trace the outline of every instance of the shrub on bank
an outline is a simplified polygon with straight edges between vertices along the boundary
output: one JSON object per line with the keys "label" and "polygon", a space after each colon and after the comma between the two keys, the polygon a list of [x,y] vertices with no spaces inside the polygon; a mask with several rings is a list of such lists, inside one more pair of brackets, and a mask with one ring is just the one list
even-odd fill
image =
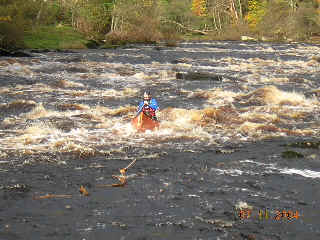
{"label": "shrub on bank", "polygon": [[[111,33],[107,35],[107,41],[109,41],[108,35],[112,35],[112,41],[116,41],[115,37],[119,37],[119,41],[142,42],[149,43],[156,42],[160,37],[159,27],[160,25],[160,18],[158,6],[156,3],[151,3],[151,5],[144,5],[139,2],[127,1],[120,1],[116,3],[116,4],[112,12],[112,16]],[[113,34],[114,31],[117,34]]]}
{"label": "shrub on bank", "polygon": [[83,0],[79,0],[71,4],[62,6],[65,10],[63,11],[69,11],[71,14],[70,24],[78,31],[86,35],[90,39],[98,39],[103,38],[103,35],[107,33],[109,30],[111,18],[111,11],[112,5],[109,1],[101,0],[89,0],[91,1]]}
{"label": "shrub on bank", "polygon": [[237,40],[241,40],[241,37],[244,36],[254,36],[255,34],[255,32],[250,29],[249,25],[243,22],[244,23],[232,24],[227,26],[222,30],[224,31],[217,32],[217,31],[210,34],[210,38],[216,40],[232,40],[230,41]]}
{"label": "shrub on bank", "polygon": [[290,28],[289,38],[290,37],[299,40],[304,40],[308,39],[313,35],[315,35],[320,34],[320,12],[319,12],[313,7],[308,4],[300,4],[302,5],[298,8],[293,17],[293,24]]}
{"label": "shrub on bank", "polygon": [[148,1],[144,4],[139,1],[119,1],[115,6],[112,12],[111,31],[106,35],[106,39],[109,44],[123,44],[128,42],[141,43],[155,43],[163,40],[169,46],[174,46],[179,39],[180,41],[180,30],[177,24],[176,24],[170,19],[166,21],[167,17],[164,16],[164,10],[166,6],[161,5],[158,1]]}
{"label": "shrub on bank", "polygon": [[267,8],[265,14],[262,18],[257,27],[259,34],[277,40],[284,40],[289,38],[295,40],[305,40],[309,38],[312,34],[316,33],[320,33],[320,23],[319,14],[312,4],[307,2],[306,3],[302,2],[297,6],[292,7],[286,1],[282,0],[273,0],[268,3]]}
{"label": "shrub on bank", "polygon": [[[52,1],[34,0],[22,0],[8,1],[2,0],[0,7],[0,47],[9,49],[20,48],[24,47],[24,38],[25,32],[41,24],[50,24],[56,21],[56,14],[58,13],[56,5],[54,5]],[[2,16],[7,16],[6,19]]]}
{"label": "shrub on bank", "polygon": [[0,22],[0,48],[10,49],[23,48],[24,46],[23,37],[24,37],[23,33],[18,26],[12,23],[8,22]]}

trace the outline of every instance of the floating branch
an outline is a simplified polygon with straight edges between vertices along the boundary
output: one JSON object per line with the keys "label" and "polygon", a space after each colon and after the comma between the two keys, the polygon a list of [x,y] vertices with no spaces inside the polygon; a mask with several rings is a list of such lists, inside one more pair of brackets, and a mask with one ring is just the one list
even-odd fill
{"label": "floating branch", "polygon": [[85,187],[81,185],[79,191],[82,195],[87,196],[89,196],[89,194]]}
{"label": "floating branch", "polygon": [[[110,186],[115,187],[122,187],[126,185],[127,183],[127,177],[123,175],[118,176],[116,175],[112,175],[112,177],[117,179],[121,182],[117,184],[113,184]],[[122,168],[120,171],[120,173],[122,169],[123,170]]]}
{"label": "floating branch", "polygon": [[45,194],[47,195],[38,196],[34,196],[33,199],[36,200],[42,199],[57,198],[70,198],[73,196],[71,195],[65,195],[49,194]]}
{"label": "floating branch", "polygon": [[135,164],[136,160],[135,158],[128,166],[122,169],[120,169],[120,172],[123,176],[127,170]]}
{"label": "floating branch", "polygon": [[121,175],[112,175],[112,178],[118,179],[120,183],[114,184],[108,184],[98,185],[98,187],[122,187],[126,185],[127,183],[127,176],[125,175],[128,169],[134,165],[136,161],[136,159],[134,159],[128,166],[119,170]]}

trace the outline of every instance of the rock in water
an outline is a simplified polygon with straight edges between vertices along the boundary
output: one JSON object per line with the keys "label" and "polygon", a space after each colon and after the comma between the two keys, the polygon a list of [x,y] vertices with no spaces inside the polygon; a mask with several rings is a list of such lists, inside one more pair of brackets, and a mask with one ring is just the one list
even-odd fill
{"label": "rock in water", "polygon": [[222,80],[222,76],[206,72],[194,72],[182,73],[178,72],[177,74],[176,72],[176,79],[180,79],[192,81],[201,81],[205,80],[214,81],[220,81]]}

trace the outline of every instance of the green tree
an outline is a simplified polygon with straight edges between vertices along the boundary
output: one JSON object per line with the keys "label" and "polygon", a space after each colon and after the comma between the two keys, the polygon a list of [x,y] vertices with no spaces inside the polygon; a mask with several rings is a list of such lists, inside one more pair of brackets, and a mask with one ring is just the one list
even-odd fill
{"label": "green tree", "polygon": [[267,1],[265,0],[248,0],[248,7],[247,5],[248,12],[246,16],[246,20],[251,28],[252,28],[254,31],[261,20],[264,16],[266,11]]}
{"label": "green tree", "polygon": [[275,0],[268,2],[265,9],[265,13],[257,26],[258,31],[264,36],[268,36],[272,38],[281,40],[290,38],[297,40],[303,40],[308,39],[311,35],[316,33],[320,33],[320,29],[319,14],[317,11],[317,5],[312,1],[304,1],[299,3],[293,7],[292,1],[280,0]]}

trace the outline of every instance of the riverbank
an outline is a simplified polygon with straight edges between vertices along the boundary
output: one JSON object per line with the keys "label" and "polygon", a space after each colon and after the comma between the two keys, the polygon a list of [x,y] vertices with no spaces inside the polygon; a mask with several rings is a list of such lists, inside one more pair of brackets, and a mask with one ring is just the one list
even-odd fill
{"label": "riverbank", "polygon": [[[66,26],[57,24],[59,25],[44,26],[40,26],[32,30],[25,32],[23,40],[24,50],[33,50],[35,49],[45,51],[55,50],[55,51],[75,49],[86,49],[109,48],[113,48],[122,47],[128,44],[134,44],[134,41],[125,41],[120,39],[114,38],[114,34],[111,38],[107,35],[105,40],[97,40],[89,39],[83,34],[75,30],[70,26]],[[259,42],[269,42],[288,43],[297,42],[291,39],[281,40],[277,40],[263,37],[249,36],[238,34],[228,34],[218,35],[208,34],[210,35],[192,34],[188,33],[175,38],[158,42],[154,42],[155,45],[176,47],[179,42],[206,41],[228,41]],[[4,56],[23,57],[28,55],[20,53],[20,50],[17,54],[15,50],[0,49],[0,56]],[[314,44],[320,44],[320,36],[314,36],[303,42]]]}
{"label": "riverbank", "polygon": [[[55,26],[47,26],[39,27],[34,31],[26,32],[24,40],[26,49],[58,49],[62,50],[69,49],[83,49],[106,48],[114,48],[124,46],[127,44],[134,44],[134,41],[125,41],[120,38],[119,39],[112,37],[112,39],[108,38],[108,33],[104,40],[88,40],[84,35],[69,26],[57,25]],[[282,40],[256,36],[252,35],[243,35],[239,33],[235,34],[234,33],[214,34],[203,35],[201,34],[193,34],[189,33],[180,35],[168,40],[164,40],[153,43],[156,44],[175,47],[179,42],[196,41],[240,41],[273,42],[284,43],[299,42],[292,39],[284,39]],[[320,44],[320,39],[318,36],[314,36],[309,39],[304,41],[305,43]]]}

